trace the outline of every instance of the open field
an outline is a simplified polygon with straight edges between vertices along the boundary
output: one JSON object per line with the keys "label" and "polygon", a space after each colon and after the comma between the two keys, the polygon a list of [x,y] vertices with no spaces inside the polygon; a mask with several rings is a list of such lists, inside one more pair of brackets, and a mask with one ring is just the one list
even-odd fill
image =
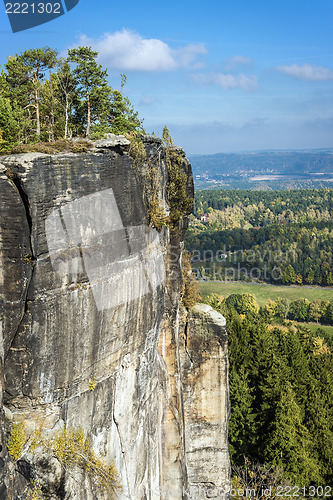
{"label": "open field", "polygon": [[319,328],[323,330],[328,334],[330,334],[333,338],[333,326],[329,325],[324,325],[313,323],[302,323],[293,321],[292,323],[296,325],[303,326],[310,329],[312,332],[316,332]]}
{"label": "open field", "polygon": [[200,294],[204,297],[212,293],[216,293],[225,297],[235,293],[243,294],[244,293],[249,293],[255,297],[260,306],[264,305],[268,299],[276,300],[279,297],[286,298],[292,301],[301,298],[305,298],[311,301],[316,299],[333,301],[333,289],[323,288],[298,287],[294,286],[284,286],[262,285],[239,283],[228,283],[211,281],[209,282],[200,282]]}

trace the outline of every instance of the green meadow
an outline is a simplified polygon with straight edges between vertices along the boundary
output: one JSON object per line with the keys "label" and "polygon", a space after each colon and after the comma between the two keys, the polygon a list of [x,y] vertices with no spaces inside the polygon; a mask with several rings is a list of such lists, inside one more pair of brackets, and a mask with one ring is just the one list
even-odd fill
{"label": "green meadow", "polygon": [[324,325],[313,323],[306,323],[294,322],[293,320],[293,324],[299,325],[304,327],[304,326],[313,332],[317,332],[318,329],[322,329],[323,330],[328,334],[330,334],[333,338],[333,326],[329,325]]}
{"label": "green meadow", "polygon": [[268,299],[276,300],[279,297],[288,299],[291,301],[301,298],[305,298],[311,301],[316,299],[333,301],[333,289],[314,287],[280,286],[256,284],[236,283],[226,283],[210,281],[211,282],[200,282],[200,292],[203,298],[212,293],[215,293],[224,297],[226,297],[232,294],[239,294],[248,293],[254,296],[260,306],[264,305]]}

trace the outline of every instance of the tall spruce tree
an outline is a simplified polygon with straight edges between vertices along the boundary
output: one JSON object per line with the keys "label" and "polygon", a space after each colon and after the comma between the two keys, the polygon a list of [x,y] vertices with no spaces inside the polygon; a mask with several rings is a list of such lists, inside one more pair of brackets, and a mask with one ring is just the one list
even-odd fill
{"label": "tall spruce tree", "polygon": [[244,456],[249,457],[255,452],[254,446],[256,439],[256,427],[255,422],[256,414],[254,408],[254,388],[250,386],[249,373],[243,365],[237,371],[233,365],[230,372],[230,390],[231,416],[229,424],[229,447],[232,460],[237,463],[242,461]]}
{"label": "tall spruce tree", "polygon": [[308,485],[312,483],[318,484],[323,480],[320,471],[314,450],[313,440],[309,431],[303,423],[303,417],[301,408],[296,400],[295,393],[290,383],[287,383],[281,392],[279,401],[277,403],[275,417],[271,424],[270,432],[267,438],[265,454],[268,461],[283,468],[291,480],[301,481],[303,485]]}

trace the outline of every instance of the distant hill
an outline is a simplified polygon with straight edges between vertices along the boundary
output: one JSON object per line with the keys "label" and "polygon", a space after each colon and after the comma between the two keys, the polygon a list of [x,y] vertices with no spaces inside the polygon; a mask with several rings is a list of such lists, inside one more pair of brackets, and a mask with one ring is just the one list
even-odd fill
{"label": "distant hill", "polygon": [[333,186],[333,149],[320,149],[314,150],[266,151],[235,153],[222,153],[210,155],[195,155],[189,156],[193,170],[196,189],[211,189],[217,187],[231,189],[253,189],[257,190],[280,189],[320,188]]}
{"label": "distant hill", "polygon": [[228,174],[240,173],[247,174],[275,174],[300,175],[318,173],[333,173],[333,149],[318,150],[284,151],[269,151],[241,153],[222,153],[210,155],[197,155],[189,156],[194,174],[205,174],[209,176],[218,176]]}

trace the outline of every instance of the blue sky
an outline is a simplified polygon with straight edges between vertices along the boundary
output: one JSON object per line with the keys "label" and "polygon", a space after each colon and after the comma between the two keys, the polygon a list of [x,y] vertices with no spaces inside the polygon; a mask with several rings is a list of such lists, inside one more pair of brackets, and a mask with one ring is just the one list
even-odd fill
{"label": "blue sky", "polygon": [[176,143],[184,148],[187,154],[276,149],[333,148],[333,0],[214,0],[197,4],[186,1],[150,2],[101,0],[97,1],[80,0],[79,4],[65,15],[39,27],[13,34],[2,3],[0,18],[0,60],[2,67],[9,55],[34,47],[49,46],[64,54],[69,46],[90,45],[100,52],[100,63],[108,68],[112,87],[119,88],[121,72],[127,75],[126,93],[142,117],[147,131],[159,134],[166,123]]}

